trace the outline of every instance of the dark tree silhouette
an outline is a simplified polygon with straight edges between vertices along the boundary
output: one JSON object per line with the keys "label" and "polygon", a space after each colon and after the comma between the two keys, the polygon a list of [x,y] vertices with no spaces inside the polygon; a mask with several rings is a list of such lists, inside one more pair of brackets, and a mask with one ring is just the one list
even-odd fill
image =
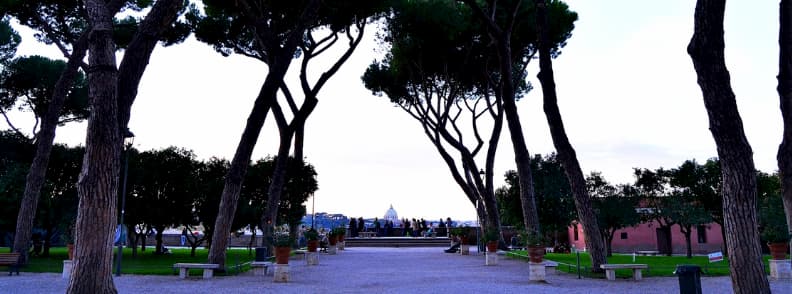
{"label": "dark tree silhouette", "polygon": [[779,94],[780,102],[780,108],[783,120],[783,127],[782,142],[779,147],[777,157],[779,172],[781,180],[781,191],[787,224],[790,229],[790,234],[792,234],[792,1],[788,0],[781,0],[779,8],[780,25],[779,36],[779,69],[777,90]]}
{"label": "dark tree silhouette", "polygon": [[[586,188],[586,182],[574,148],[571,144],[565,130],[561,114],[558,106],[556,88],[552,64],[552,57],[558,54],[558,48],[550,44],[549,33],[549,25],[546,0],[535,0],[537,11],[537,29],[539,36],[539,46],[540,72],[537,76],[542,86],[544,108],[554,145],[558,153],[558,159],[564,167],[564,171],[569,181],[574,198],[579,222],[583,227],[586,246],[590,253],[590,258],[592,262],[592,271],[598,272],[602,271],[600,265],[607,263],[603,241],[598,233],[600,230],[592,206],[591,200]],[[568,16],[577,19],[576,13]],[[555,18],[553,22],[559,22]]]}
{"label": "dark tree silhouette", "polygon": [[752,150],[745,134],[741,118],[738,112],[735,96],[730,84],[730,76],[725,63],[724,50],[725,45],[723,25],[725,9],[725,0],[698,0],[695,8],[694,25],[694,33],[687,49],[695,68],[709,119],[710,130],[716,143],[722,169],[724,221],[731,279],[734,293],[770,293],[769,283],[764,271],[759,240],[757,213],[757,185]]}

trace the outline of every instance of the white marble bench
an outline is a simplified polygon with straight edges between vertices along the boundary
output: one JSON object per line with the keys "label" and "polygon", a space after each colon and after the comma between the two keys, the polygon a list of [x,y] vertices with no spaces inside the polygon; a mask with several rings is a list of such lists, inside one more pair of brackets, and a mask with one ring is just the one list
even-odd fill
{"label": "white marble bench", "polygon": [[376,236],[376,232],[363,231],[365,232],[360,232],[358,233],[361,239],[362,238],[371,238]]}
{"label": "white marble bench", "polygon": [[179,269],[179,277],[183,279],[189,275],[189,269],[194,268],[199,269],[203,269],[203,273],[202,277],[206,279],[213,277],[213,271],[219,268],[219,264],[212,264],[190,263],[177,263],[172,266]]}
{"label": "white marble bench", "polygon": [[272,266],[272,262],[263,262],[255,261],[251,263],[251,267],[253,270],[255,276],[266,276],[268,273],[268,268]]}
{"label": "white marble bench", "polygon": [[637,251],[636,253],[639,255],[645,256],[649,255],[654,256],[658,255],[661,253],[658,251],[647,250],[645,251]]}
{"label": "white marble bench", "polygon": [[642,269],[647,269],[649,265],[645,264],[603,264],[599,266],[606,271],[606,276],[608,280],[615,280],[615,270],[620,269],[633,269],[633,279],[637,281],[642,279]]}

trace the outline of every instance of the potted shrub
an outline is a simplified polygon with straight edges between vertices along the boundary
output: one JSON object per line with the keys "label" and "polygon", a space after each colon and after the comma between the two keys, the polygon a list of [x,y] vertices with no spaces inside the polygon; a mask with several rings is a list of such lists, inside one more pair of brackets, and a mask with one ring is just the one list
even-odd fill
{"label": "potted shrub", "polygon": [[335,246],[336,245],[338,241],[338,237],[337,232],[335,229],[333,229],[327,234],[329,235],[328,240],[328,241],[331,246]]}
{"label": "potted shrub", "polygon": [[61,233],[61,238],[64,242],[66,244],[68,256],[68,260],[73,260],[74,250],[74,223],[69,223],[63,230],[62,235]]}
{"label": "potted shrub", "polygon": [[288,260],[290,255],[291,247],[293,241],[288,232],[284,231],[277,231],[273,236],[273,246],[275,246],[275,255],[277,264],[288,264]]}
{"label": "potted shrub", "polygon": [[540,263],[543,261],[543,257],[545,253],[544,238],[537,232],[533,231],[531,232],[525,233],[521,236],[526,246],[529,257],[530,262],[536,263]]}
{"label": "potted shrub", "polygon": [[463,227],[459,228],[454,228],[452,231],[453,235],[457,236],[460,240],[460,244],[465,245],[470,245],[469,239],[468,232],[469,227]]}
{"label": "potted shrub", "polygon": [[335,230],[338,241],[339,242],[343,242],[345,238],[346,232],[346,228],[342,227],[338,227],[333,229],[334,232]]}
{"label": "potted shrub", "polygon": [[767,224],[763,229],[761,234],[763,239],[768,243],[768,245],[772,259],[779,260],[786,259],[786,255],[788,251],[788,243],[790,240],[790,235],[785,226],[779,225]]}
{"label": "potted shrub", "polygon": [[486,242],[487,252],[496,252],[497,250],[498,243],[499,239],[499,235],[496,229],[492,228],[486,231],[484,235],[484,241]]}
{"label": "potted shrub", "polygon": [[305,231],[304,235],[307,241],[307,248],[308,252],[317,252],[317,250],[319,242],[319,235],[317,231],[312,228],[306,231]]}

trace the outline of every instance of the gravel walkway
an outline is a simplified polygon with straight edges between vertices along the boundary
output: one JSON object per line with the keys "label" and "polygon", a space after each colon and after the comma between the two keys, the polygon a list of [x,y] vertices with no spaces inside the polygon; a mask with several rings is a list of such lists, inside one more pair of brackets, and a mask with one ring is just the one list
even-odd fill
{"label": "gravel walkway", "polygon": [[[290,260],[291,279],[289,283],[272,283],[272,276],[256,277],[250,272],[237,276],[219,277],[209,280],[194,278],[183,280],[175,276],[151,276],[125,275],[114,280],[120,293],[191,293],[395,293],[562,293],[678,293],[678,278],[646,278],[639,282],[624,280],[610,281],[595,279],[578,279],[573,275],[548,273],[548,283],[528,283],[528,268],[526,262],[501,258],[497,266],[484,266],[484,257],[480,255],[463,256],[443,253],[441,248],[348,248],[337,255],[320,255],[320,266],[306,266],[304,260]],[[22,273],[20,277],[0,275],[0,293],[63,293],[67,284],[58,274],[48,273]],[[702,278],[703,293],[732,293],[729,277]],[[779,282],[775,281],[770,283],[774,293],[792,293],[792,281]]]}

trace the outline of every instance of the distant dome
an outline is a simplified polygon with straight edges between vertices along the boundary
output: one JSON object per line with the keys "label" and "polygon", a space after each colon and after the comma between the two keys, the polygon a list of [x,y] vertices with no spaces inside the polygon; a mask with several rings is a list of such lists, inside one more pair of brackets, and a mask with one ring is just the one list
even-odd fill
{"label": "distant dome", "polygon": [[386,212],[383,219],[387,221],[391,221],[396,227],[401,226],[401,221],[399,220],[397,212],[394,209],[392,205],[391,205],[389,209]]}

